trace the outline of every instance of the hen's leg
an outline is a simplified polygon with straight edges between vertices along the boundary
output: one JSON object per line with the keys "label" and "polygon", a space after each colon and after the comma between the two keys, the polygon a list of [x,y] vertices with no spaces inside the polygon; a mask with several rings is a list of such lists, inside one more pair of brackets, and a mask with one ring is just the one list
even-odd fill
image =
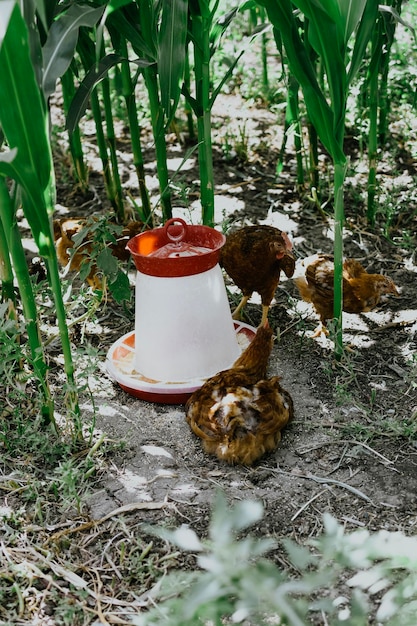
{"label": "hen's leg", "polygon": [[238,306],[233,313],[232,318],[235,319],[240,319],[241,317],[241,312],[244,307],[248,301],[250,297],[251,296],[243,296]]}
{"label": "hen's leg", "polygon": [[311,336],[311,338],[315,338],[320,337],[322,333],[327,336],[329,335],[329,332],[325,325],[321,322],[317,328],[315,330]]}
{"label": "hen's leg", "polygon": [[264,326],[268,318],[269,306],[270,305],[262,305],[262,317],[261,321],[260,326]]}

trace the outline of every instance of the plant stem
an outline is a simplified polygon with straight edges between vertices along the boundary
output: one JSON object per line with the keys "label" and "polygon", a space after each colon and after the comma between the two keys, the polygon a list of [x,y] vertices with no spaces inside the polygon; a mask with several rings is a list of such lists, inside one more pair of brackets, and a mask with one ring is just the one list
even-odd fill
{"label": "plant stem", "polygon": [[[194,142],[195,138],[195,133],[193,115],[193,111],[187,99],[185,99],[185,110],[187,121],[188,134],[188,138],[190,142]],[[187,52],[185,57],[184,80],[184,84],[185,88],[188,93],[190,92],[191,82],[190,62],[189,57],[189,51],[187,47]]]}
{"label": "plant stem", "polygon": [[336,321],[335,334],[335,355],[337,359],[340,359],[343,353],[342,318],[343,300],[343,237],[344,215],[344,184],[347,167],[347,163],[340,163],[336,162],[334,166],[334,266],[334,317]]}
{"label": "plant stem", "polygon": [[120,223],[124,223],[125,217],[123,194],[118,166],[116,146],[116,139],[113,120],[113,116],[111,103],[110,86],[110,81],[107,74],[101,82],[101,87],[103,99],[107,136],[107,143],[109,148],[112,173],[114,196],[117,218]]}
{"label": "plant stem", "polygon": [[19,289],[22,306],[25,319],[32,364],[35,376],[42,390],[44,402],[42,408],[42,416],[53,425],[54,429],[58,431],[54,416],[54,405],[47,379],[47,366],[44,355],[38,322],[38,315],[29,272],[12,201],[4,178],[0,176],[0,204],[1,218]]}
{"label": "plant stem", "polygon": [[169,178],[167,164],[167,153],[165,137],[164,118],[164,112],[160,100],[158,89],[158,80],[157,71],[155,65],[144,68],[143,73],[148,93],[150,106],[151,118],[156,154],[157,171],[161,197],[161,202],[163,221],[169,220],[172,216],[171,195],[169,184]]}
{"label": "plant stem", "polygon": [[381,46],[382,28],[383,22],[380,17],[374,28],[372,40],[371,60],[368,75],[368,83],[369,97],[368,95],[369,109],[368,160],[369,160],[368,177],[367,202],[367,219],[369,224],[374,226],[375,222],[375,202],[378,140],[378,127],[379,81],[379,70],[381,59],[382,50]]}
{"label": "plant stem", "polygon": [[308,124],[309,148],[309,166],[310,186],[315,188],[318,196],[320,199],[320,193],[319,189],[320,183],[318,168],[318,139],[317,132],[314,126],[309,121]]}
{"label": "plant stem", "polygon": [[[6,235],[1,216],[7,208],[2,206],[0,208],[0,276],[2,296],[2,301],[7,300],[9,301],[9,306],[10,310],[15,310],[16,301],[13,283],[13,273]],[[7,203],[7,198],[4,198],[0,189],[0,205],[5,199]]]}
{"label": "plant stem", "polygon": [[[79,127],[77,126],[72,133],[69,134],[68,139],[73,162],[76,180],[79,182],[84,191],[88,189],[88,170],[85,163],[84,158],[81,141],[81,137]],[[66,116],[68,113],[69,107],[75,92],[72,69],[68,69],[61,78],[63,97],[64,109]]]}
{"label": "plant stem", "polygon": [[197,117],[198,140],[199,154],[200,187],[202,211],[202,221],[204,225],[214,226],[214,182],[211,135],[211,112],[210,89],[210,42],[209,35],[211,18],[200,15],[192,15],[192,28],[194,47],[194,67],[196,87],[196,98],[198,110]]}
{"label": "plant stem", "polygon": [[[144,163],[140,139],[140,127],[138,121],[137,110],[133,84],[128,61],[121,63],[122,91],[126,106],[129,124],[130,133],[133,155],[133,161],[137,175],[142,204],[140,218],[145,222],[152,226],[152,215],[148,191],[146,187],[145,178]],[[123,36],[121,37],[120,44],[120,54],[127,59],[128,55],[127,43]]]}
{"label": "plant stem", "polygon": [[[91,93],[90,100],[90,104],[95,124],[96,132],[96,139],[100,158],[102,163],[104,183],[107,196],[116,214],[118,213],[118,209],[115,194],[115,187],[111,171],[103,125],[101,110],[97,89],[94,89]],[[88,35],[81,30],[77,50],[80,56],[85,73],[95,64],[95,55],[94,46]]]}
{"label": "plant stem", "polygon": [[[61,285],[61,279],[59,273],[55,247],[51,249],[51,256],[45,258],[48,271],[48,276],[54,296],[57,320],[64,360],[64,367],[69,391],[67,397],[69,407],[76,418],[80,415],[80,411],[78,403],[78,394],[74,376],[74,367],[72,358],[72,354],[68,331],[65,308],[62,296]],[[77,441],[82,439],[82,433],[77,433],[76,437]]]}

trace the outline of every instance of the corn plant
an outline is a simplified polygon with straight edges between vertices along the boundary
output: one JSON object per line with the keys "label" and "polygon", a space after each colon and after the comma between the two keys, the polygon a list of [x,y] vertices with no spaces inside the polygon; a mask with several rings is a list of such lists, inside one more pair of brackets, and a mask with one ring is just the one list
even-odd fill
{"label": "corn plant", "polygon": [[[74,132],[90,98],[97,129],[97,137],[108,189],[112,190],[113,182],[109,177],[109,166],[106,143],[100,124],[101,117],[95,88],[101,83],[107,84],[109,70],[117,64],[121,66],[123,90],[128,112],[134,158],[142,201],[142,219],[147,222],[153,222],[144,177],[144,171],[134,91],[138,79],[142,74],[146,88],[155,145],[156,159],[163,221],[170,218],[172,214],[165,133],[178,105],[185,64],[185,46],[187,3],[182,1],[155,3],[146,0],[140,3],[123,1],[111,3],[113,9],[105,11],[99,36],[94,43],[94,33],[85,33],[78,46],[85,72],[85,77],[73,99],[67,118],[67,124],[70,134]],[[104,25],[108,31],[116,53],[103,54],[102,43],[99,38],[104,35]],[[111,127],[111,109],[105,107],[107,126]],[[130,73],[129,64],[135,64],[138,71],[133,79]],[[117,162],[113,148],[113,171],[117,172]],[[129,48],[136,53],[137,59],[129,59]],[[108,92],[106,88],[104,102],[108,101]]]}
{"label": "corn plant", "polygon": [[[196,2],[190,2],[189,11],[189,38],[193,49],[194,65],[195,97],[184,86],[183,91],[197,118],[197,126],[199,157],[200,185],[202,212],[202,220],[204,224],[214,226],[214,177],[213,170],[211,113],[215,100],[236,66],[244,51],[242,50],[229,62],[229,66],[217,85],[213,86],[213,79],[211,70],[213,56],[220,45],[221,39],[232,22],[239,8],[234,8],[225,15],[221,15],[219,11],[219,0],[200,0]],[[263,33],[263,28],[254,31],[253,38]]]}
{"label": "corn plant", "polygon": [[387,125],[389,110],[389,100],[387,96],[388,88],[388,75],[391,49],[394,42],[396,27],[399,20],[414,33],[412,26],[402,21],[400,15],[402,0],[389,0],[389,2],[380,8],[380,12],[374,28],[371,40],[371,53],[367,79],[367,89],[369,112],[368,155],[369,162],[367,208],[367,218],[372,227],[375,223],[376,209],[375,198],[377,183],[377,171],[378,149],[386,141]]}
{"label": "corn plant", "polygon": [[[38,380],[44,387],[44,401],[43,411],[48,420],[53,420],[53,401],[46,382],[47,367],[43,352],[37,319],[37,311],[16,217],[19,198],[16,185],[9,191],[5,178],[14,179],[18,184],[23,206],[41,254],[52,257],[54,250],[48,212],[52,210],[53,179],[52,160],[48,141],[45,130],[46,112],[31,64],[29,44],[26,25],[16,3],[12,1],[3,4],[2,11],[6,21],[6,28],[1,39],[0,58],[0,72],[2,84],[0,99],[0,124],[10,149],[0,153],[0,204],[2,227],[5,234],[4,265],[10,254],[18,283],[26,322],[34,372]],[[71,367],[68,363],[68,375],[72,376]],[[42,153],[43,159],[38,158]]]}
{"label": "corn plant", "polygon": [[[334,305],[335,331],[335,354],[339,359],[343,351],[342,324],[342,307],[343,301],[342,282],[344,206],[343,196],[347,162],[344,150],[346,108],[350,85],[362,61],[377,17],[378,7],[376,0],[293,0],[262,0],[274,29],[279,31],[285,50],[289,68],[302,88],[309,118],[323,144],[331,156],[334,167]],[[311,59],[310,47],[316,52],[325,73],[326,81],[320,84]],[[304,40],[300,36],[295,10],[299,10],[304,18],[308,20],[308,29],[304,30]],[[353,40],[352,53],[349,47]]]}
{"label": "corn plant", "polygon": [[[70,136],[69,134],[69,144],[74,170],[75,179],[80,186],[82,190],[86,191],[88,188],[88,169],[85,162],[83,153],[80,128],[78,126]],[[70,105],[75,94],[75,90],[74,77],[72,72],[69,68],[61,77],[64,111],[67,116]]]}
{"label": "corn plant", "polygon": [[[40,37],[36,37],[35,11],[26,13],[27,25],[16,0],[6,0],[1,6],[3,25],[0,35],[0,125],[8,147],[0,153],[0,216],[5,236],[2,240],[3,263],[6,267],[9,254],[19,288],[34,372],[43,389],[44,399],[43,414],[54,423],[54,404],[48,387],[46,362],[39,329],[37,311],[17,221],[17,208],[22,207],[40,254],[45,260],[49,281],[53,294],[67,380],[67,400],[69,409],[77,424],[79,414],[78,399],[74,376],[74,370],[51,222],[55,206],[55,183],[49,131],[49,116],[46,99],[54,89],[57,78],[66,71],[71,60],[79,25],[97,21],[97,13],[91,10],[78,15],[63,32],[59,33],[51,26],[41,55]],[[47,12],[43,2],[38,2],[39,17],[46,31],[48,26]],[[76,426],[75,439],[81,438],[81,428]],[[39,63],[43,56],[43,66]]]}
{"label": "corn plant", "polygon": [[[140,139],[140,129],[134,92],[136,81],[131,75],[129,66],[130,62],[128,55],[127,42],[115,29],[111,29],[111,37],[118,52],[105,54],[97,62],[95,52],[95,45],[90,33],[86,31],[81,32],[77,45],[77,49],[85,74],[78,88],[73,94],[66,113],[67,125],[70,140],[74,138],[79,131],[79,122],[89,105],[95,122],[97,145],[103,168],[103,176],[107,196],[120,221],[124,221],[123,197],[118,172],[110,95],[107,85],[104,91],[104,97],[107,124],[110,131],[110,138],[111,158],[109,158],[105,128],[103,123],[101,106],[97,89],[102,81],[109,83],[108,73],[113,68],[121,67],[122,91],[126,106],[132,146],[133,160],[137,175],[142,205],[138,210],[139,216],[144,222],[152,224],[152,212],[145,180],[144,163]],[[150,64],[150,62],[138,59],[131,61],[140,69]]]}
{"label": "corn plant", "polygon": [[[3,226],[3,222],[0,218],[0,280],[2,291],[2,301],[6,301],[8,304],[8,313],[9,317],[15,317],[16,300],[13,281],[14,281],[13,270],[9,253],[8,239],[6,235],[5,227]],[[4,206],[5,210],[9,205],[10,199],[5,181],[0,178],[0,206]]]}

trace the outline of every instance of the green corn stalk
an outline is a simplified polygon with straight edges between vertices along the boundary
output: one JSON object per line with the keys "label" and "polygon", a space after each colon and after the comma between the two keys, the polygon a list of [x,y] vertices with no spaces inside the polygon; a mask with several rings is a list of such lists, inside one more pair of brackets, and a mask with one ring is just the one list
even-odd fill
{"label": "green corn stalk", "polygon": [[[268,37],[267,33],[264,29],[261,36],[261,56],[262,78],[262,89],[264,97],[268,97],[269,89],[268,56]],[[266,20],[266,15],[265,8],[250,2],[249,8],[249,27],[251,32],[254,33],[258,27],[258,21],[260,21],[262,25]]]}
{"label": "green corn stalk", "polygon": [[[103,29],[106,24],[116,48],[124,40],[123,48],[118,50],[126,56],[112,55],[120,57],[116,60],[126,65],[128,41],[139,58],[137,63],[143,75],[148,95],[155,147],[162,213],[164,221],[172,216],[165,134],[166,125],[170,123],[176,109],[180,95],[185,63],[185,43],[187,28],[187,0],[163,0],[159,3],[154,3],[149,0],[138,2],[114,1],[107,6],[97,33],[96,50],[100,48]],[[79,98],[77,93],[67,120],[69,128],[73,128],[83,106],[82,102],[87,89],[93,99],[92,88],[99,82],[107,80],[107,71],[111,65],[109,56],[100,60],[101,70],[96,70],[96,59],[90,61],[90,68],[86,75],[86,80]],[[136,160],[141,169],[138,174],[142,185],[142,192],[145,192],[143,166],[138,132],[135,133]],[[146,221],[150,221],[151,216],[148,198],[142,193]],[[133,85],[125,70],[126,92],[132,100],[133,94]],[[130,104],[131,117],[137,118],[136,110]],[[88,65],[84,63],[86,71]]]}
{"label": "green corn stalk", "polygon": [[314,126],[309,122],[308,122],[309,152],[309,167],[310,187],[315,190],[318,197],[320,196],[320,184],[318,166],[318,141],[317,132]]}
{"label": "green corn stalk", "polygon": [[[371,57],[367,79],[369,110],[368,157],[369,161],[367,207],[367,219],[371,227],[375,225],[376,206],[375,201],[377,178],[377,170],[378,148],[385,142],[389,109],[388,89],[387,85],[389,68],[390,54],[395,34],[396,26],[400,18],[402,0],[390,0],[384,7],[380,7],[380,13],[372,37]],[[404,24],[412,30],[410,25]]]}
{"label": "green corn stalk", "polygon": [[110,161],[111,165],[114,194],[114,199],[117,218],[120,223],[124,223],[125,219],[125,215],[123,195],[118,165],[116,146],[116,137],[114,128],[112,108],[111,98],[110,81],[107,74],[103,79],[100,84],[104,109],[106,129],[106,136],[107,144],[110,155]]}
{"label": "green corn stalk", "polygon": [[[39,18],[37,22],[40,36],[44,41],[42,50],[43,66],[39,81],[46,99],[55,91],[56,81],[60,76],[63,90],[64,110],[67,112],[75,91],[74,86],[73,73],[75,66],[73,59],[80,26],[93,27],[103,12],[103,8],[83,7],[75,4],[61,10],[58,2],[52,2],[45,3],[40,1],[35,4]],[[81,143],[80,132],[78,126],[69,137],[69,142],[75,173],[75,177],[85,190],[88,186],[88,172],[84,159]],[[32,52],[34,68],[38,71],[38,56]],[[29,30],[29,36],[33,40],[37,31],[34,27]],[[36,46],[32,43],[30,48],[36,50]]]}
{"label": "green corn stalk", "polygon": [[220,0],[201,0],[189,3],[189,36],[193,46],[194,60],[195,99],[190,94],[184,84],[183,92],[197,118],[197,128],[199,157],[200,187],[203,225],[214,226],[214,178],[212,154],[211,123],[211,111],[217,96],[243,54],[244,49],[234,58],[225,74],[215,88],[212,86],[211,65],[211,60],[219,44],[221,37],[227,29],[237,12],[237,8],[218,19],[216,15]]}
{"label": "green corn stalk", "polygon": [[146,223],[152,225],[153,221],[148,191],[146,187],[145,178],[144,162],[142,152],[140,138],[140,128],[138,120],[136,101],[134,92],[135,84],[131,76],[128,59],[128,50],[126,40],[121,36],[118,48],[119,54],[127,60],[121,62],[121,69],[122,91],[126,106],[129,124],[133,155],[133,160],[137,175],[142,204],[140,217]]}
{"label": "green corn stalk", "polygon": [[[334,164],[334,307],[335,329],[335,357],[340,358],[343,353],[342,320],[343,295],[342,286],[344,205],[343,194],[347,163],[343,148],[346,108],[349,86],[363,58],[376,20],[378,8],[376,0],[275,0],[262,0],[261,4],[265,7],[273,27],[278,30],[284,46],[290,69],[302,88],[309,118],[316,129],[318,135],[331,156]],[[326,75],[328,90],[324,91],[323,87],[318,83],[316,72],[311,60],[310,48],[313,48]],[[307,40],[302,40],[299,33],[298,24],[294,14],[296,7],[308,21]],[[353,36],[354,40],[353,52],[349,55],[349,45]]]}
{"label": "green corn stalk", "polygon": [[[165,135],[165,116],[159,88],[157,57],[157,21],[158,17],[157,8],[150,0],[141,0],[139,4],[138,19],[138,25],[147,48],[152,51],[152,57],[145,56],[146,60],[155,62],[143,68],[143,75],[149,100],[152,127],[155,145],[158,178],[160,189],[160,198],[163,222],[172,217],[171,194],[169,184],[169,177],[167,165],[167,149]],[[131,46],[135,46],[133,40]],[[170,107],[171,102],[166,106]]]}
{"label": "green corn stalk", "polygon": [[[189,103],[188,99],[185,99],[185,113],[187,121],[188,137],[189,141],[193,143],[196,138],[194,123],[193,112],[192,108]],[[189,51],[187,47],[187,52],[185,60],[184,77],[184,88],[187,93],[190,93],[191,87],[191,72],[189,56]]]}
{"label": "green corn stalk", "polygon": [[294,138],[294,144],[296,153],[297,173],[297,185],[302,188],[304,184],[303,150],[302,139],[302,132],[299,111],[299,100],[298,96],[299,90],[299,84],[293,75],[288,76],[288,89],[284,129],[284,134],[276,169],[277,176],[281,173],[284,166],[284,157],[289,133],[293,130]]}
{"label": "green corn stalk", "polygon": [[[70,135],[69,133],[69,145],[76,179],[84,191],[88,189],[88,169],[85,163],[81,140],[81,134],[78,125]],[[61,82],[63,94],[64,114],[67,115],[72,100],[75,94],[75,90],[73,73],[70,69],[65,72],[61,78]]]}
{"label": "green corn stalk", "polygon": [[384,24],[382,39],[379,44],[382,51],[379,71],[380,75],[379,88],[379,110],[378,133],[378,140],[380,147],[385,143],[388,125],[388,118],[390,110],[390,101],[388,95],[388,86],[389,66],[391,58],[391,51],[395,38],[396,29],[399,22],[411,31],[415,38],[415,31],[411,25],[402,20],[401,15],[401,11],[404,0],[389,0],[380,7],[381,14]]}
{"label": "green corn stalk", "polygon": [[1,294],[2,301],[8,301],[9,305],[9,310],[12,317],[16,317],[13,312],[16,307],[16,300],[13,281],[14,279],[12,266],[10,260],[10,256],[6,233],[1,217],[4,212],[8,210],[9,199],[6,187],[4,181],[0,177],[0,185],[3,185],[0,189],[0,272]]}
{"label": "green corn stalk", "polygon": [[382,18],[380,17],[377,22],[374,31],[371,44],[371,59],[368,72],[368,98],[369,108],[368,161],[369,161],[368,170],[367,205],[367,218],[368,222],[371,226],[375,226],[375,203],[377,172],[378,144],[378,116],[379,94],[379,70],[382,54],[382,49],[380,45],[381,37]]}
{"label": "green corn stalk", "polygon": [[[112,53],[102,58],[98,63],[90,67],[73,98],[67,114],[67,127],[70,137],[77,128],[80,119],[85,112],[89,103],[96,123],[96,137],[100,155],[103,165],[103,172],[107,195],[112,201],[112,206],[116,209],[116,204],[113,180],[111,174],[106,141],[101,115],[101,107],[96,88],[107,75],[110,69],[118,64],[127,65],[128,58]],[[152,223],[152,218],[148,195],[145,183],[145,178],[140,141],[140,132],[137,120],[137,111],[134,99],[133,83],[128,83],[133,87],[127,100],[135,167],[138,173],[139,183],[143,204],[141,218],[148,223]],[[92,60],[85,52],[86,46],[83,38],[81,36],[78,49],[84,66],[87,67]],[[148,62],[135,59],[134,63],[141,67],[148,66]],[[126,72],[122,70],[123,88],[127,90],[126,83]]]}
{"label": "green corn stalk", "polygon": [[[30,276],[17,222],[15,203],[10,196],[4,176],[0,175],[0,202],[1,220],[4,230],[7,249],[10,255],[20,293],[20,297],[26,324],[26,329],[31,356],[30,359],[35,377],[41,389],[43,397],[42,415],[47,422],[51,423],[56,431],[58,430],[54,417],[54,404],[47,380],[47,365],[43,349],[38,320],[36,303],[32,289]],[[13,157],[14,151],[8,156]],[[2,161],[4,165],[8,161]]]}
{"label": "green corn stalk", "polygon": [[191,35],[194,47],[194,67],[197,109],[197,127],[199,154],[200,188],[202,211],[202,221],[204,225],[214,226],[214,178],[212,152],[211,125],[211,112],[212,104],[210,96],[211,83],[210,68],[211,53],[210,48],[210,31],[212,24],[212,15],[208,2],[201,1],[196,12],[191,12]]}
{"label": "green corn stalk", "polygon": [[[102,116],[102,108],[100,102],[99,96],[96,89],[92,89],[90,93],[90,104],[95,124],[97,145],[103,169],[103,177],[107,196],[117,216],[120,209],[118,205],[117,190],[117,185],[113,175],[111,163],[109,158],[108,147]],[[85,72],[87,75],[91,68],[95,68],[96,61],[94,44],[90,37],[90,33],[86,29],[81,29],[77,45],[77,50]],[[74,132],[78,118],[69,123],[69,118],[73,109],[74,95],[67,117],[67,127],[70,135]],[[107,100],[105,106],[109,106]]]}
{"label": "green corn stalk", "polygon": [[5,26],[0,39],[0,75],[1,79],[0,102],[0,124],[10,150],[0,153],[0,173],[2,177],[2,200],[0,204],[1,218],[5,232],[14,270],[18,280],[26,321],[29,342],[35,369],[44,386],[45,414],[53,422],[53,403],[47,387],[46,376],[46,366],[40,338],[37,313],[16,220],[17,201],[7,200],[5,177],[16,181],[24,212],[40,254],[45,260],[53,293],[64,359],[64,367],[71,392],[68,398],[70,411],[79,415],[78,399],[74,378],[74,370],[62,296],[58,265],[52,230],[51,219],[54,209],[55,188],[51,149],[49,138],[48,113],[44,95],[38,84],[30,53],[28,30],[18,5],[12,0],[8,0],[2,3],[2,16],[5,20]]}
{"label": "green corn stalk", "polygon": [[[110,32],[116,31],[129,42],[140,60],[140,65],[148,96],[153,134],[155,146],[157,174],[159,183],[163,222],[172,216],[171,196],[167,163],[167,150],[165,136],[165,113],[162,101],[158,71],[158,35],[163,7],[170,6],[167,0],[155,3],[150,0],[142,0],[133,2],[109,15],[107,23]],[[173,107],[171,100],[168,106]],[[172,4],[176,4],[177,0]]]}

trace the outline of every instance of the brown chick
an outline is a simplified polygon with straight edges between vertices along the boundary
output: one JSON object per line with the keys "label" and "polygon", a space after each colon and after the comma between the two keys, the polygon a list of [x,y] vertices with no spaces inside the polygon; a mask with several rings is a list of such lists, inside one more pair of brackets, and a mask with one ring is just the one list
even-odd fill
{"label": "brown chick", "polygon": [[[356,259],[346,259],[343,264],[343,311],[350,313],[360,313],[372,310],[380,301],[382,295],[389,294],[399,296],[398,290],[391,278],[378,274],[369,274]],[[303,300],[312,303],[320,318],[321,324],[312,336],[318,336],[322,332],[328,333],[326,326],[326,321],[333,318],[334,288],[334,266],[333,257],[326,255],[319,255],[318,259],[308,265],[305,276],[293,279]]]}
{"label": "brown chick", "polygon": [[291,251],[292,245],[286,233],[274,227],[266,225],[255,225],[243,227],[227,236],[226,242],[221,251],[219,263],[242,292],[243,298],[233,314],[233,318],[238,319],[244,307],[254,291],[260,294],[262,303],[262,318],[260,326],[265,323],[271,302],[279,283],[281,270],[289,277],[293,275],[295,268],[295,259]]}
{"label": "brown chick", "polygon": [[[58,260],[63,267],[67,267],[71,271],[79,271],[83,263],[90,258],[95,245],[102,244],[103,240],[99,233],[95,238],[95,233],[99,231],[97,219],[76,218],[55,219],[53,223],[55,243]],[[113,255],[121,261],[127,261],[130,255],[126,247],[128,240],[145,229],[145,224],[140,221],[132,221],[124,225],[121,233],[112,235],[113,241],[106,244],[110,246]],[[97,273],[97,266],[93,263],[86,280],[95,289],[101,288],[101,281]],[[80,234],[85,229],[84,236],[73,254],[69,252],[75,246],[74,237]],[[114,224],[112,221],[109,231],[113,233]]]}
{"label": "brown chick", "polygon": [[280,386],[280,377],[265,378],[269,358],[273,343],[272,331],[267,324],[258,328],[255,338],[230,368],[219,373],[207,380],[201,388],[193,393],[186,404],[186,419],[194,433],[201,438],[204,450],[231,464],[251,465],[264,454],[275,449],[281,438],[281,431],[293,416],[293,404],[291,396]]}

